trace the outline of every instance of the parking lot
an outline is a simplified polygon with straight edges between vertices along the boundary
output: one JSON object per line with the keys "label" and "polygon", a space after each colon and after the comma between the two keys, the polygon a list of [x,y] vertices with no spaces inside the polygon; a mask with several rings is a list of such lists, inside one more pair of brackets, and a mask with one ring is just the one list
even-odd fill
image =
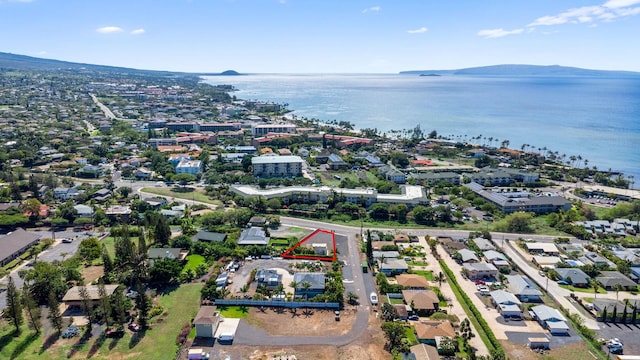
{"label": "parking lot", "polygon": [[[640,343],[638,340],[638,335],[640,332],[640,325],[622,324],[599,323],[600,327],[599,332],[597,330],[598,336],[606,340],[617,338],[623,343],[624,354],[640,354]],[[606,347],[603,347],[604,351],[607,351]]]}

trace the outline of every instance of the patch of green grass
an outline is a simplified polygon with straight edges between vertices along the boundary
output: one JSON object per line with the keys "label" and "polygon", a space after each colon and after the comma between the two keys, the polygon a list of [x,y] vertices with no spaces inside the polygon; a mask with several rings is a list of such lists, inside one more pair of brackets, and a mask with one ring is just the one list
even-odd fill
{"label": "patch of green grass", "polygon": [[104,337],[90,338],[83,343],[79,337],[71,339],[56,339],[52,346],[43,347],[44,340],[42,335],[33,337],[34,332],[26,329],[26,324],[19,337],[14,338],[10,336],[12,331],[6,322],[0,323],[0,359],[21,359],[60,360],[72,358],[111,359],[117,358],[138,359],[165,359],[169,353],[173,356],[177,352],[176,338],[183,325],[189,323],[198,311],[202,284],[186,284],[158,298],[159,304],[165,308],[167,314],[154,319],[150,324],[151,328],[138,338],[132,337],[131,333],[127,331],[121,339],[108,339]]}
{"label": "patch of green grass", "polygon": [[245,306],[246,307],[240,306],[219,306],[218,309],[223,317],[230,318],[246,318],[248,314],[249,310],[249,308]]}
{"label": "patch of green grass", "polygon": [[206,259],[202,255],[196,254],[191,254],[193,255],[188,255],[186,258],[187,262],[182,271],[182,272],[186,272],[190,270],[191,270],[195,271],[198,267],[201,264],[205,263]]}
{"label": "patch of green grass", "polygon": [[198,189],[188,188],[192,190],[183,192],[181,188],[142,188],[140,192],[152,194],[159,195],[170,198],[177,198],[189,200],[194,200],[200,202],[218,206],[222,205],[221,200],[214,200],[209,198],[204,192],[204,190]]}
{"label": "patch of green grass", "polygon": [[[558,285],[562,288],[566,289],[570,291],[586,293],[594,293],[593,288],[583,288],[577,287],[570,285]],[[606,294],[607,292],[606,290],[602,288],[598,288],[598,293],[601,294]]]}
{"label": "patch of green grass", "polygon": [[107,251],[112,258],[115,256],[115,238],[111,236],[108,236],[101,240],[101,241],[104,246],[105,246]]}
{"label": "patch of green grass", "polygon": [[410,343],[411,346],[416,345],[419,343],[415,334],[413,326],[406,326],[404,329],[404,333],[406,338],[409,339]]}
{"label": "patch of green grass", "polygon": [[426,280],[431,281],[434,279],[433,272],[429,270],[430,271],[422,270],[412,270],[412,273],[423,276]]}
{"label": "patch of green grass", "polygon": [[389,301],[389,303],[393,305],[400,304],[404,304],[404,300],[401,298],[393,298],[387,297]]}

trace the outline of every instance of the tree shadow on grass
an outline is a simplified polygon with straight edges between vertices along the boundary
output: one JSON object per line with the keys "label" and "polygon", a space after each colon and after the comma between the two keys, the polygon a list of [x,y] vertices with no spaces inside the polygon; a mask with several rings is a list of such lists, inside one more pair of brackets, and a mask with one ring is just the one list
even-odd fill
{"label": "tree shadow on grass", "polygon": [[106,337],[104,333],[103,333],[95,339],[87,355],[87,358],[90,358],[94,356],[99,350],[101,346],[105,343],[106,339]]}
{"label": "tree shadow on grass", "polygon": [[160,295],[168,295],[173,292],[179,288],[180,284],[169,284],[169,285],[161,287],[156,288],[157,294]]}
{"label": "tree shadow on grass", "polygon": [[91,338],[92,332],[87,329],[85,329],[82,335],[78,340],[69,350],[67,354],[67,358],[73,358],[76,354],[89,339]]}
{"label": "tree shadow on grass", "polygon": [[60,335],[60,334],[56,332],[47,336],[40,349],[39,354],[41,354],[45,352],[59,339]]}
{"label": "tree shadow on grass", "polygon": [[135,347],[145,336],[147,330],[145,329],[141,329],[141,330],[133,334],[129,343],[129,349],[131,349]]}
{"label": "tree shadow on grass", "polygon": [[0,338],[0,349],[4,348],[17,337],[20,335],[20,332],[15,330],[11,332],[6,334],[1,337]]}
{"label": "tree shadow on grass", "polygon": [[18,358],[25,349],[32,343],[37,339],[39,338],[40,334],[36,332],[34,332],[27,337],[19,343],[18,343],[16,347],[12,353],[10,359],[14,359]]}

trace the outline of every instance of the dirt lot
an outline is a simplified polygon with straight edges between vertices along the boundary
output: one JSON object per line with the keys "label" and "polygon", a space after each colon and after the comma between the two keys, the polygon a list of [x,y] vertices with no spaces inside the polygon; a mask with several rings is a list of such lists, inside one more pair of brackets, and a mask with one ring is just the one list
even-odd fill
{"label": "dirt lot", "polygon": [[[335,346],[289,346],[285,347],[229,346],[221,347],[216,345],[216,352],[214,358],[224,359],[227,355],[232,359],[267,360],[286,359],[286,355],[295,355],[297,360],[377,360],[390,359],[391,355],[384,350],[385,339],[380,327],[380,320],[371,317],[365,334],[349,345],[339,347]],[[260,317],[261,321],[270,321],[269,332],[273,334],[283,334],[291,332],[284,328],[283,324],[292,325],[290,318],[291,313],[278,314],[274,316],[274,312],[269,310]],[[326,329],[320,332],[310,330],[300,324],[307,325],[309,320],[314,322],[313,328],[324,322],[319,312],[310,317],[293,325],[299,331],[304,331],[298,335],[317,335],[329,333]],[[333,327],[334,330],[344,332],[351,322],[349,319],[354,317],[354,313],[347,310],[340,324]],[[249,313],[248,319],[257,314]],[[331,316],[331,321],[335,321]]]}
{"label": "dirt lot", "polygon": [[527,345],[510,343],[510,342],[501,340],[500,342],[503,346],[508,359],[521,360],[549,360],[553,359],[574,360],[591,360],[595,359],[584,342],[579,342],[571,344],[558,348],[550,350],[547,350],[542,354],[537,353],[530,349]]}
{"label": "dirt lot", "polygon": [[[251,308],[246,319],[250,324],[266,331],[272,335],[320,336],[323,336],[343,334],[350,330],[355,319],[355,310],[347,309],[341,311],[340,321],[335,320],[332,310],[320,309],[293,309],[267,309],[262,312],[257,308]],[[292,321],[292,319],[297,319],[297,321]]]}
{"label": "dirt lot", "polygon": [[89,284],[95,280],[99,279],[104,274],[104,270],[103,266],[91,266],[87,267],[82,270],[82,274],[85,282],[85,284]]}

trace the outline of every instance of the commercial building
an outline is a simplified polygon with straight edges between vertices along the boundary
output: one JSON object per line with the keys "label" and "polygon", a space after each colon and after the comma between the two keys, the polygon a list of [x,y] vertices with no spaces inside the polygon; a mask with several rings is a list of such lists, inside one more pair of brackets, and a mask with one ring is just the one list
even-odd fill
{"label": "commercial building", "polygon": [[268,155],[264,156],[260,156],[251,158],[253,169],[253,173],[255,177],[261,177],[265,178],[274,177],[298,177],[302,175],[302,166],[304,161],[298,156],[279,156]]}

